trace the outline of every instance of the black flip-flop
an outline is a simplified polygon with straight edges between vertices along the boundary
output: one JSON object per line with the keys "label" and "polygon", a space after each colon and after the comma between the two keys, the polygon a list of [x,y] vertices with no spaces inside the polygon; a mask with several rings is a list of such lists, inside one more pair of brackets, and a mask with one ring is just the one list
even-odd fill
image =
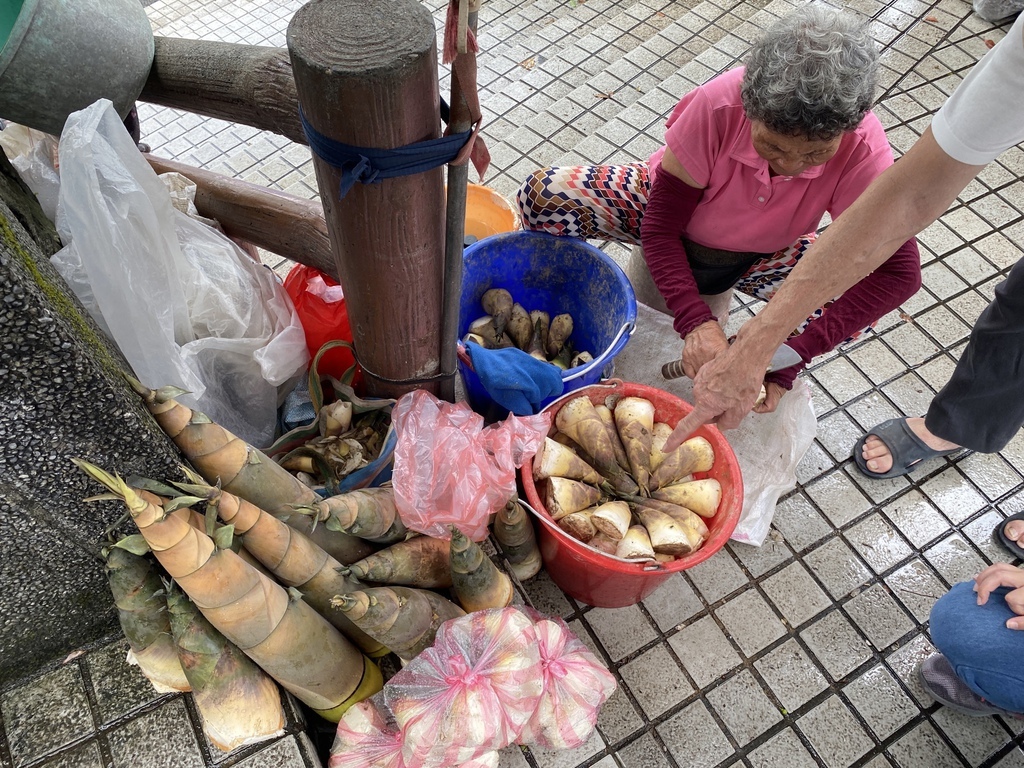
{"label": "black flip-flop", "polygon": [[1024,512],[1020,512],[1006,518],[996,528],[995,533],[999,541],[1012,553],[1018,558],[1024,559],[1024,549],[1020,541],[1013,541],[1006,535],[1005,530],[1006,525],[1012,521],[1024,521]]}
{"label": "black flip-flop", "polygon": [[[920,462],[929,459],[957,453],[964,449],[959,447],[943,451],[934,450],[922,441],[909,427],[906,418],[894,418],[877,425],[860,439],[854,449],[853,457],[859,470],[868,477],[875,479],[889,479],[907,474]],[[872,435],[876,436],[888,448],[893,461],[891,469],[884,473],[878,473],[869,469],[863,455],[864,442]]]}

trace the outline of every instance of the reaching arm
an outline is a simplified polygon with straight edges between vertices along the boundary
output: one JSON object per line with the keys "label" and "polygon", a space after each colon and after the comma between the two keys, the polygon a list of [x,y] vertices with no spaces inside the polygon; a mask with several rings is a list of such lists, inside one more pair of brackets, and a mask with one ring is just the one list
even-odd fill
{"label": "reaching arm", "polygon": [[766,308],[742,326],[733,345],[701,368],[694,385],[695,409],[679,425],[662,450],[671,450],[702,424],[714,421],[724,428],[735,428],[749,411],[761,385],[771,355],[801,321],[827,300],[842,294],[888,259],[900,246],[939,217],[955,197],[984,166],[967,165],[952,159],[938,146],[929,128],[904,157],[880,175],[854,204],[832,223],[801,259]]}

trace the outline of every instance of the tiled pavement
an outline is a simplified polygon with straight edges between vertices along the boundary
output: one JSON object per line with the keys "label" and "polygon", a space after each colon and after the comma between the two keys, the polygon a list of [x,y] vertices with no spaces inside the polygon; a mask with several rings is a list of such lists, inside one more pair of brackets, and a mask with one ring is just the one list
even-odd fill
{"label": "tiled pavement", "polygon": [[[1024,766],[1020,742],[1024,721],[965,717],[931,703],[913,677],[914,665],[931,650],[927,632],[928,609],[949,586],[1008,556],[991,538],[999,520],[1024,508],[1024,434],[998,455],[969,455],[927,462],[904,480],[867,481],[850,465],[850,450],[864,429],[895,414],[918,415],[950,372],[976,317],[1019,252],[1024,238],[1024,151],[1008,151],[973,181],[945,216],[921,235],[925,287],[900,310],[883,319],[876,334],[818,362],[804,375],[813,392],[819,433],[798,471],[799,486],[779,503],[772,532],[762,548],[734,544],[699,567],[673,578],[642,605],[616,611],[576,605],[542,575],[526,586],[539,609],[564,616],[615,672],[620,683],[588,745],[569,753],[505,751],[501,768],[591,766],[633,768],[746,766],[750,768]],[[759,28],[789,7],[786,1],[699,0],[485,0],[480,19],[480,86],[494,168],[485,182],[507,195],[540,164],[642,159],[660,142],[665,116],[685,90],[736,63]],[[0,766],[193,766],[204,762],[191,711],[182,697],[153,698],[131,671],[117,670],[124,648],[116,640],[0,695],[0,711],[7,734],[0,739]],[[847,5],[871,17],[876,38],[884,51],[878,114],[898,155],[908,148],[968,69],[1006,29],[981,21],[964,0],[858,0]],[[307,197],[317,193],[307,149],[252,129],[146,106],[141,111],[144,136],[156,153]],[[158,34],[282,46],[297,0],[158,0],[147,9]],[[293,733],[267,750],[229,755],[221,765],[316,765],[304,735]],[[738,324],[758,308],[736,304],[731,322]],[[439,27],[444,15],[441,0],[429,0]],[[608,248],[620,260],[625,249]]]}

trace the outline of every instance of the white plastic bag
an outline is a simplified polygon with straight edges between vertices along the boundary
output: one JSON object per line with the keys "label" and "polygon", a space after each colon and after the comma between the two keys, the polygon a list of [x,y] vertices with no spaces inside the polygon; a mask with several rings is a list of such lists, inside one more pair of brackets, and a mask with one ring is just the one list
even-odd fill
{"label": "white plastic bag", "polygon": [[52,135],[14,123],[9,123],[0,133],[0,145],[14,168],[18,171],[21,178],[37,198],[44,213],[51,221],[55,219],[60,181],[56,165],[57,138]]}
{"label": "white plastic bag", "polygon": [[277,408],[288,387],[305,368],[308,359],[303,330],[290,299],[272,271],[254,262],[223,234],[173,208],[167,188],[140,153],[108,100],[102,100],[68,117],[59,145],[61,182],[56,224],[66,248],[53,257],[53,262],[86,307],[118,345],[139,378],[148,387],[175,385],[192,393],[181,399],[251,444],[263,447],[273,442]]}
{"label": "white plastic bag", "polygon": [[992,23],[1008,21],[1024,9],[1024,0],[973,0],[972,6],[975,13],[983,19]]}

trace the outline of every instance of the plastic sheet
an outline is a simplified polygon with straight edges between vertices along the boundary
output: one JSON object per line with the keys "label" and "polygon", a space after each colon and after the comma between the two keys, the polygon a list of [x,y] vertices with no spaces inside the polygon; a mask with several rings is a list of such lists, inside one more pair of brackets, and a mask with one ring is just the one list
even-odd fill
{"label": "plastic sheet", "polygon": [[1024,8],[1024,0],[973,0],[972,6],[975,13],[983,19],[994,23],[1008,21],[1013,17],[1019,14]]}
{"label": "plastic sheet", "polygon": [[407,768],[402,759],[402,737],[389,711],[384,704],[379,693],[371,699],[362,701],[352,706],[340,719],[327,768]]}
{"label": "plastic sheet", "polygon": [[396,503],[402,519],[410,529],[438,538],[449,539],[451,524],[475,541],[486,539],[489,515],[503,507],[516,492],[515,470],[537,451],[550,427],[550,414],[521,417],[511,416],[504,421],[484,428],[484,419],[465,403],[450,404],[439,400],[426,391],[418,390],[402,396],[394,408],[392,419],[398,434],[393,475]]}
{"label": "plastic sheet", "polygon": [[180,399],[255,446],[267,446],[274,438],[277,407],[309,360],[301,324],[290,300],[274,274],[251,259],[223,234],[173,209],[167,189],[137,149],[108,100],[102,100],[69,117],[59,145],[61,183],[56,224],[65,246],[52,261],[98,323],[115,341],[141,381],[151,387],[174,385],[192,393]]}
{"label": "plastic sheet", "polygon": [[434,645],[417,656],[385,686],[384,695],[404,736],[404,758],[406,765],[421,768],[447,767],[479,759],[487,753],[512,744],[535,711],[543,691],[543,671],[533,623],[524,613],[513,607],[475,612],[443,624],[437,634]]}
{"label": "plastic sheet", "polygon": [[562,619],[545,617],[535,612],[530,612],[537,622],[534,627],[544,676],[544,691],[534,712],[516,743],[554,749],[572,749],[586,743],[595,727],[600,708],[615,690],[616,684],[614,677],[574,634]]}

